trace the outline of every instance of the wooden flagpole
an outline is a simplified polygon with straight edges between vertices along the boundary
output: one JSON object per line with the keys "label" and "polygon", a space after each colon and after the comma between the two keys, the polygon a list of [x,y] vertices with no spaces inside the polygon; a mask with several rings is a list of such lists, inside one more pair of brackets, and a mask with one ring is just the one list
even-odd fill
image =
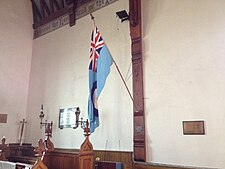
{"label": "wooden flagpole", "polygon": [[[122,75],[121,71],[120,71],[118,66],[111,54],[109,50],[108,50],[110,55],[117,70],[122,80],[123,84],[124,84],[127,91],[132,101],[135,111],[136,113],[138,110],[134,102],[134,100],[128,87],[123,76]],[[90,13],[91,18],[93,21],[95,26],[95,24],[94,15],[93,17],[92,13]]]}

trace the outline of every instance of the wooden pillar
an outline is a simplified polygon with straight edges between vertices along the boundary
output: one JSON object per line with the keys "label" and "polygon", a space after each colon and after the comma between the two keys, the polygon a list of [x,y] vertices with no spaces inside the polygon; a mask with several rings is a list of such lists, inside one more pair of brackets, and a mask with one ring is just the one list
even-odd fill
{"label": "wooden pillar", "polygon": [[134,155],[134,160],[137,161],[146,161],[146,153],[145,132],[145,119],[144,104],[143,75],[143,71],[142,50],[142,36],[141,15],[141,0],[129,0],[130,20],[130,29],[132,45],[131,47],[132,53],[132,57],[133,79],[133,89],[134,107],[133,111],[134,117],[134,133],[133,137],[134,141],[133,145]]}
{"label": "wooden pillar", "polygon": [[70,21],[69,24],[71,27],[75,25],[76,19],[76,12],[78,1],[79,0],[66,0],[68,11]]}

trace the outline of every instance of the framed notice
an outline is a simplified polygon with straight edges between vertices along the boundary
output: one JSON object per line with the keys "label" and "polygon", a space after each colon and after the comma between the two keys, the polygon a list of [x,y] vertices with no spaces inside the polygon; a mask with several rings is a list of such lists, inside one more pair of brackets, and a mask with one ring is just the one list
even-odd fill
{"label": "framed notice", "polygon": [[183,121],[183,134],[186,135],[205,135],[205,132],[204,121]]}
{"label": "framed notice", "polygon": [[67,128],[73,128],[75,125],[75,115],[76,107],[72,107],[74,108],[70,108],[60,109],[59,112],[59,127],[60,129]]}

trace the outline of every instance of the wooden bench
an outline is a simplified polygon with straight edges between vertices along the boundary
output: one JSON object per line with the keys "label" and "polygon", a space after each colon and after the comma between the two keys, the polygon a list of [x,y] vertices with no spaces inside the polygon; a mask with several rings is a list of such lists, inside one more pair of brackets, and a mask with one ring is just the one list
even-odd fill
{"label": "wooden bench", "polygon": [[85,137],[86,137],[80,148],[80,150],[75,150],[71,151],[64,149],[56,149],[50,152],[46,152],[46,155],[44,159],[44,162],[48,168],[49,169],[93,169],[94,165],[94,152],[93,147],[89,139],[90,132],[89,128],[89,124],[87,120],[86,124],[86,128],[84,129],[85,133]]}
{"label": "wooden bench", "polygon": [[[86,124],[86,128],[84,129],[85,133],[85,137],[86,137],[80,148],[80,150],[74,150],[74,151],[63,149],[54,149],[54,146],[49,137],[44,142],[41,138],[38,143],[39,146],[35,148],[35,151],[37,155],[37,159],[35,163],[34,153],[33,152],[34,148],[30,145],[26,144],[25,147],[21,147],[18,143],[13,144],[9,144],[12,146],[6,147],[5,146],[5,138],[4,140],[4,144],[2,144],[2,147],[9,149],[10,154],[8,158],[9,160],[14,162],[14,164],[17,164],[15,169],[19,169],[24,168],[25,165],[21,165],[17,163],[19,162],[31,164],[33,165],[32,169],[93,169],[94,161],[94,153],[92,144],[90,143],[89,136],[90,135],[89,124],[87,120]],[[3,159],[8,159],[4,158],[5,154],[1,153],[2,160]],[[3,152],[7,151],[3,148],[2,149],[2,153]],[[25,154],[24,152],[20,150],[24,150]]]}

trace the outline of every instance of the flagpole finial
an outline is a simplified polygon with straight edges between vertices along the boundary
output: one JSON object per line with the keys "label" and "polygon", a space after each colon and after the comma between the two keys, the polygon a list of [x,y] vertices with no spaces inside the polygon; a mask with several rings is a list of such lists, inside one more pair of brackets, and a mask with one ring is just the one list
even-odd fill
{"label": "flagpole finial", "polygon": [[94,15],[93,17],[92,13],[90,13],[91,18],[94,22]]}

